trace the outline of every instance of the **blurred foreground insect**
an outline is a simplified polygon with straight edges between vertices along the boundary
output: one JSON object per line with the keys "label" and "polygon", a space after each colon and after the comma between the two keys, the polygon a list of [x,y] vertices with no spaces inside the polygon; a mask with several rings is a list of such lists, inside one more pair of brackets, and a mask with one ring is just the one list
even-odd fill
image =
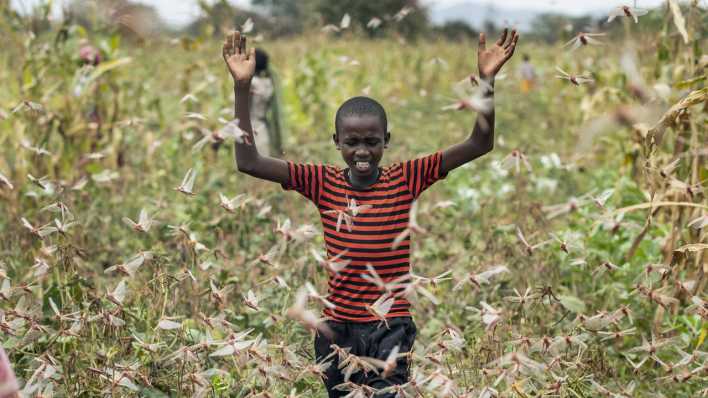
{"label": "blurred foreground insect", "polygon": [[221,143],[228,140],[231,140],[239,144],[244,144],[251,145],[248,133],[238,126],[239,121],[237,119],[228,123],[219,129],[214,131],[204,128],[200,129],[203,136],[200,140],[193,145],[192,150],[194,152],[200,151],[205,145],[210,143],[212,144]]}
{"label": "blurred foreground insect", "polygon": [[453,291],[458,290],[461,286],[467,282],[471,282],[480,289],[482,284],[489,284],[491,279],[496,276],[503,273],[508,273],[509,269],[503,265],[497,265],[485,271],[475,274],[469,273],[453,287]]}
{"label": "blurred foreground insect", "polygon": [[520,228],[517,226],[516,230],[516,234],[518,239],[524,247],[527,255],[531,256],[536,249],[545,245],[552,242],[552,238],[532,245],[529,244]]}
{"label": "blurred foreground insect", "polygon": [[593,83],[595,81],[591,77],[583,75],[573,75],[569,74],[560,68],[561,67],[556,66],[556,70],[561,74],[556,76],[556,78],[562,79],[570,81],[573,85],[579,86],[583,84]]}
{"label": "blurred foreground insect", "polygon": [[390,281],[388,283],[383,280],[371,263],[366,263],[367,272],[366,274],[363,273],[359,276],[366,281],[378,287],[383,290],[388,294],[393,294],[395,290],[401,288],[401,282],[409,278],[409,275],[405,274]]}
{"label": "blurred foreground insect", "polygon": [[352,233],[352,228],[353,224],[352,221],[353,217],[356,217],[359,213],[372,208],[372,205],[357,205],[356,199],[347,197],[347,207],[343,209],[326,210],[322,213],[329,214],[337,214],[337,218],[336,231],[339,232],[343,221],[346,225],[348,231]]}
{"label": "blurred foreground insect", "polygon": [[479,314],[483,322],[486,326],[485,330],[488,331],[493,330],[502,318],[503,311],[495,308],[490,305],[484,301],[480,302],[481,309],[471,306],[464,307],[468,310],[472,310]]}
{"label": "blurred foreground insect", "polygon": [[310,310],[306,308],[307,301],[309,296],[307,287],[301,287],[298,291],[293,306],[287,309],[286,314],[289,318],[293,319],[300,323],[307,328],[322,333],[330,339],[333,339],[333,332],[329,326],[325,323],[323,319],[319,318]]}
{"label": "blurred foreground insect", "polygon": [[307,289],[308,293],[308,299],[312,298],[319,301],[327,307],[331,309],[335,308],[335,305],[328,300],[325,296],[317,292],[317,291],[313,285],[312,285],[309,281],[305,283],[305,288]]}
{"label": "blurred foreground insect", "polygon": [[377,358],[366,357],[362,357],[362,359],[382,370],[381,377],[386,378],[395,370],[397,365],[397,361],[400,357],[404,357],[408,355],[407,353],[399,353],[400,349],[400,345],[396,345],[389,353],[386,359],[382,360]]}
{"label": "blurred foreground insect", "polygon": [[587,198],[589,195],[586,194],[579,198],[571,197],[567,202],[553,205],[542,206],[541,210],[546,214],[546,216],[549,220],[564,214],[571,213],[577,211],[581,207],[586,205],[591,202]]}
{"label": "blurred foreground insect", "polygon": [[473,74],[468,78],[466,78],[454,84],[453,89],[458,100],[453,104],[442,107],[441,110],[469,110],[481,113],[487,113],[493,108],[493,100],[486,94],[494,91],[492,86],[485,81],[477,78]]}
{"label": "blurred foreground insect", "polygon": [[243,24],[241,27],[241,32],[244,33],[249,33],[253,30],[254,26],[254,22],[253,22],[252,18],[249,17]]}
{"label": "blurred foreground insect", "polygon": [[243,301],[246,306],[255,311],[260,312],[261,310],[259,306],[258,305],[260,300],[261,299],[257,297],[253,291],[249,289],[247,293],[243,296]]}
{"label": "blurred foreground insect", "polygon": [[13,190],[14,188],[13,184],[11,182],[8,177],[7,178],[4,174],[0,173],[0,187],[4,186],[3,185],[8,187],[9,190]]}
{"label": "blurred foreground insect", "polygon": [[131,219],[127,217],[123,217],[123,222],[130,226],[134,231],[139,232],[143,232],[148,233],[154,221],[148,214],[145,209],[141,209],[139,215],[138,221],[137,223]]}
{"label": "blurred foreground insect", "polygon": [[399,22],[412,12],[414,11],[414,8],[410,6],[404,6],[393,16],[393,20],[397,22]]}
{"label": "blurred foreground insect", "polygon": [[351,22],[351,18],[347,12],[342,18],[339,24],[339,26],[331,24],[329,24],[325,26],[320,30],[325,33],[330,33],[339,32],[346,29],[350,26]]}
{"label": "blurred foreground insect", "polygon": [[346,255],[349,251],[347,250],[342,251],[335,256],[330,258],[325,259],[323,256],[314,249],[311,249],[311,253],[319,265],[323,266],[328,271],[338,275],[340,271],[347,267],[351,263],[351,259],[340,260],[342,256]]}
{"label": "blurred foreground insect", "polygon": [[25,149],[35,153],[36,154],[40,156],[44,156],[45,155],[50,156],[53,154],[47,150],[43,147],[36,147],[31,144],[28,139],[22,138],[20,141],[20,145]]}
{"label": "blurred foreground insect", "polygon": [[697,217],[697,218],[694,219],[687,224],[687,228],[688,227],[699,230],[703,228],[708,225],[708,214]]}
{"label": "blurred foreground insect", "polygon": [[635,23],[638,23],[638,17],[648,14],[648,9],[637,8],[624,5],[615,8],[610,12],[606,23],[612,22],[616,17],[620,17],[625,16],[633,19]]}
{"label": "blurred foreground insect", "polygon": [[532,292],[532,289],[528,286],[522,295],[516,288],[513,288],[515,295],[503,297],[504,300],[509,302],[518,304],[521,307],[523,307],[530,302],[538,300],[541,296],[536,292]]}
{"label": "blurred foreground insect", "polygon": [[410,209],[408,226],[397,236],[392,243],[391,250],[397,250],[401,243],[407,239],[412,233],[423,234],[427,233],[427,230],[420,226],[417,222],[417,203],[415,200],[412,204]]}
{"label": "blurred foreground insect", "polygon": [[189,196],[194,196],[195,194],[193,191],[194,181],[195,183],[196,172],[191,167],[185,175],[181,183],[175,190]]}
{"label": "blurred foreground insect", "polygon": [[516,173],[519,173],[522,165],[528,172],[532,172],[532,167],[524,153],[517,149],[514,149],[510,154],[500,161],[500,167],[506,170],[514,169]]}
{"label": "blurred foreground insect", "polygon": [[113,302],[116,305],[120,307],[122,306],[127,292],[127,287],[126,280],[122,279],[113,291],[107,292],[106,297],[109,301]]}
{"label": "blurred foreground insect", "polygon": [[366,26],[368,28],[374,30],[378,28],[382,23],[382,21],[380,18],[376,17],[372,17],[368,22]]}
{"label": "blurred foreground insect", "polygon": [[225,210],[230,213],[234,213],[237,208],[244,209],[242,208],[253,199],[246,194],[240,194],[232,198],[227,197],[221,193],[219,193],[220,202],[220,206]]}
{"label": "blurred foreground insect", "polygon": [[151,260],[153,256],[152,252],[148,251],[143,251],[134,256],[125,263],[112,266],[104,270],[104,273],[110,273],[116,271],[121,273],[127,276],[132,278],[140,267],[147,261]]}
{"label": "blurred foreground insect", "polygon": [[605,44],[593,37],[604,36],[606,33],[593,33],[579,32],[574,38],[564,44],[563,47],[570,46],[570,50],[571,52],[577,49],[582,46],[591,45],[601,45]]}
{"label": "blurred foreground insect", "polygon": [[391,309],[395,301],[395,297],[392,296],[387,293],[380,296],[374,303],[365,305],[366,310],[373,316],[378,319],[385,324],[386,328],[389,328],[386,316]]}
{"label": "blurred foreground insect", "polygon": [[57,228],[50,226],[51,222],[42,226],[38,227],[33,226],[26,218],[22,217],[21,221],[24,227],[28,229],[31,233],[41,238],[43,238],[53,233],[57,232]]}

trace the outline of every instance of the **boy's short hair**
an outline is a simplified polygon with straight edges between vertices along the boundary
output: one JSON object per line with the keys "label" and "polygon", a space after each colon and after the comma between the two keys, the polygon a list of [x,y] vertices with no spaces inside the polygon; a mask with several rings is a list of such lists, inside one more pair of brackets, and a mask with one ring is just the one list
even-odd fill
{"label": "boy's short hair", "polygon": [[344,117],[355,115],[373,115],[379,118],[382,125],[384,134],[387,132],[387,119],[385,111],[382,105],[373,99],[365,96],[357,96],[349,99],[342,104],[337,111],[335,119],[335,133],[338,134],[341,123]]}

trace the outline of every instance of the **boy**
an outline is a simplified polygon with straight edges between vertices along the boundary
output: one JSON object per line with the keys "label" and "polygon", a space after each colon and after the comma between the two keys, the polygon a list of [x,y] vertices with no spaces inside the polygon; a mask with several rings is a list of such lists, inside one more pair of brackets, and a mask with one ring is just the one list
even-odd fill
{"label": "boy", "polygon": [[[388,283],[394,280],[405,284],[405,276],[409,274],[409,237],[394,246],[394,240],[408,227],[410,205],[423,191],[450,171],[493,150],[494,110],[479,114],[471,136],[466,140],[447,149],[424,157],[379,168],[379,163],[390,140],[385,111],[376,101],[365,97],[351,98],[340,107],[335,118],[335,131],[332,138],[348,167],[344,169],[332,165],[300,164],[260,155],[255,146],[247,144],[254,142],[249,112],[249,90],[255,67],[255,50],[246,51],[246,39],[237,31],[226,37],[222,53],[235,84],[235,112],[241,129],[251,138],[235,145],[235,154],[238,170],[255,177],[279,183],[287,190],[295,190],[314,203],[320,212],[328,256],[350,261],[346,267],[338,272],[329,271],[329,299],[336,307],[324,309],[327,324],[334,333],[332,339],[320,334],[315,337],[315,352],[318,362],[330,357],[334,360],[326,371],[325,384],[330,397],[338,397],[347,394],[333,388],[346,381],[338,368],[338,355],[333,355],[333,343],[357,356],[366,356],[385,360],[393,349],[402,354],[410,352],[416,333],[416,328],[409,311],[410,303],[400,293],[404,288],[392,288],[390,293],[371,281],[372,276]],[[480,76],[493,88],[495,74],[513,54],[519,36],[513,30],[509,36],[506,28],[501,37],[491,48],[486,48],[485,34],[479,36],[478,66]],[[354,373],[349,381],[378,389],[406,383],[409,376],[409,361],[402,355],[391,372]],[[382,311],[372,308],[373,303],[384,297],[392,306]],[[385,312],[386,327],[379,327],[381,312]],[[491,99],[494,90],[488,89],[485,95]]]}

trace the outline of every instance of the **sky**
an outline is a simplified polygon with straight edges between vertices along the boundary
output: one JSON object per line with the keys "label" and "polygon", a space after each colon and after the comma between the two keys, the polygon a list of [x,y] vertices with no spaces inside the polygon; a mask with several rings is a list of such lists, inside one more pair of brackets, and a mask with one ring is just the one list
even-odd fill
{"label": "sky", "polygon": [[[666,2],[666,0],[570,0],[505,0],[501,1],[483,0],[478,0],[477,2],[496,5],[501,8],[510,9],[529,9],[543,11],[555,11],[573,14],[580,14],[604,9],[609,10],[615,7],[622,5],[636,6],[642,8],[651,8]],[[465,0],[423,0],[424,3],[435,7],[444,7],[455,4],[468,2]]]}
{"label": "sky", "polygon": [[[553,11],[564,12],[575,15],[604,9],[609,10],[617,6],[626,4],[649,8],[662,4],[666,0],[543,0],[504,0],[503,2],[487,0],[472,0],[474,1],[489,4],[495,4],[507,9],[519,8],[543,11]],[[155,6],[162,17],[171,25],[179,26],[187,24],[199,14],[199,10],[195,0],[139,0],[138,2]],[[463,3],[467,0],[423,0],[424,4],[434,8],[442,8],[459,3]],[[11,5],[20,11],[29,10],[35,5],[41,2],[41,0],[10,0]],[[55,14],[57,16],[62,4],[67,0],[54,0]],[[249,0],[228,0],[233,4],[243,6],[249,5]]]}

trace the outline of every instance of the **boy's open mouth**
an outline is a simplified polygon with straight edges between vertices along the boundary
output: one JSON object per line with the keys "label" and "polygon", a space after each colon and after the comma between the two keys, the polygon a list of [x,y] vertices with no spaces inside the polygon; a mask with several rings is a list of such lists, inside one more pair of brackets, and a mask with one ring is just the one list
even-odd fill
{"label": "boy's open mouth", "polygon": [[358,161],[355,163],[355,167],[357,171],[364,173],[368,172],[371,168],[371,163],[369,162],[362,162]]}

